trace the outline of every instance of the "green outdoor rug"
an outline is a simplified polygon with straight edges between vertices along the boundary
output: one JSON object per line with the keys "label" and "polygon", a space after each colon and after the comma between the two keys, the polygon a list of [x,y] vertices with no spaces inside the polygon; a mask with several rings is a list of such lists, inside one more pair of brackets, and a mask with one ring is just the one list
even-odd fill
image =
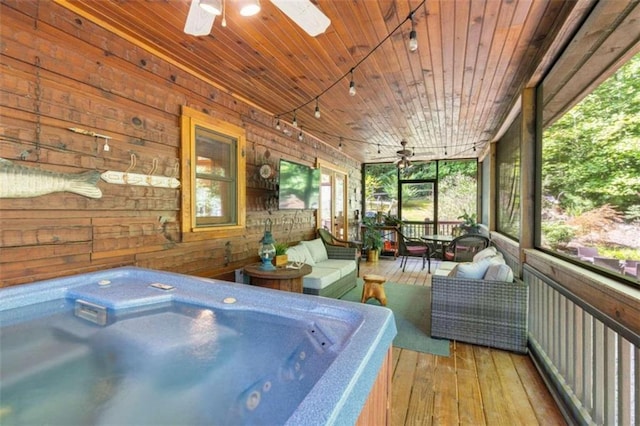
{"label": "green outdoor rug", "polygon": [[[420,352],[449,357],[449,340],[430,338],[430,329],[431,287],[391,283],[387,282],[384,286],[387,299],[387,307],[393,311],[398,332],[393,342],[393,346]],[[357,302],[361,301],[363,283],[361,279],[358,279],[358,286],[347,293],[340,299]],[[367,301],[367,304],[380,305],[376,299],[372,298]]]}

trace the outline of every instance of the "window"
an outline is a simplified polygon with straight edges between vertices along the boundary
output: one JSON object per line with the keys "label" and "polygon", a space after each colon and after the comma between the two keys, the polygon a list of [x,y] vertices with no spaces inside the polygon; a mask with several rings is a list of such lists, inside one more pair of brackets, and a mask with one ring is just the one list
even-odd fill
{"label": "window", "polygon": [[182,107],[182,156],[183,160],[182,181],[183,190],[182,205],[182,225],[184,235],[195,234],[195,239],[209,238],[205,231],[215,231],[217,237],[227,235],[237,235],[244,229],[245,221],[245,132],[242,128],[218,120],[188,107]]}
{"label": "window", "polygon": [[544,248],[587,264],[592,264],[594,268],[611,274],[620,275],[637,282],[640,269],[636,266],[640,263],[640,155],[640,53],[635,56],[571,109],[545,128],[543,135],[542,154],[541,233],[540,246]]}
{"label": "window", "polygon": [[502,233],[516,240],[520,240],[520,232],[521,228],[520,219],[521,212],[520,197],[521,184],[520,167],[521,156],[520,145],[521,141],[520,134],[520,130],[522,123],[522,116],[518,115],[508,130],[498,143],[496,159],[497,165],[496,169],[497,189],[497,201],[496,208],[497,230]]}

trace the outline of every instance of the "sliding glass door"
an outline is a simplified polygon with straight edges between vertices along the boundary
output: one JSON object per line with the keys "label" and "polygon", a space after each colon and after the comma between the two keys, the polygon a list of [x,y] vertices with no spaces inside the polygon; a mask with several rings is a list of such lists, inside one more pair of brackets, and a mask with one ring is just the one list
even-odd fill
{"label": "sliding glass door", "polygon": [[348,235],[347,206],[348,208],[346,195],[347,187],[347,177],[344,172],[321,165],[321,181],[320,206],[318,218],[319,222],[318,226],[329,230],[335,237],[342,239],[347,239]]}

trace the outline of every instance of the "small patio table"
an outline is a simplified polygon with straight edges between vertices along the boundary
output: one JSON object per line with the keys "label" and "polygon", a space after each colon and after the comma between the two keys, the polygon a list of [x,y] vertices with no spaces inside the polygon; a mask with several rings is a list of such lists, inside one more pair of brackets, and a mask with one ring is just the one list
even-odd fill
{"label": "small patio table", "polygon": [[432,257],[435,258],[444,259],[444,253],[445,245],[453,241],[454,237],[450,235],[436,234],[431,235],[425,235],[421,237],[425,241],[434,243],[435,247]]}

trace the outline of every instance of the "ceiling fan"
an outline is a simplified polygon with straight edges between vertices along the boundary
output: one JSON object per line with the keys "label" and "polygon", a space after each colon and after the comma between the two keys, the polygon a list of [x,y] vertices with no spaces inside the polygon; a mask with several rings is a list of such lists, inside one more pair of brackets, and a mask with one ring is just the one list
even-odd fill
{"label": "ceiling fan", "polygon": [[[411,167],[411,158],[417,155],[411,148],[407,148],[407,140],[401,140],[400,143],[402,148],[396,151],[396,156],[392,157],[387,157],[375,159],[379,161],[387,159],[396,158],[394,164],[399,168],[407,168]],[[418,154],[420,157],[433,155],[433,152],[426,152]]]}
{"label": "ceiling fan", "polygon": [[[330,19],[316,6],[309,0],[270,0],[273,4],[312,37],[314,37],[324,32],[330,24]],[[191,35],[200,36],[209,35],[216,16],[223,14],[223,27],[225,24],[224,11],[226,0],[191,0],[189,12],[185,23],[184,32]],[[257,13],[260,9],[259,0],[245,0],[241,2],[233,2],[240,7],[240,14],[244,16],[249,16]]]}

